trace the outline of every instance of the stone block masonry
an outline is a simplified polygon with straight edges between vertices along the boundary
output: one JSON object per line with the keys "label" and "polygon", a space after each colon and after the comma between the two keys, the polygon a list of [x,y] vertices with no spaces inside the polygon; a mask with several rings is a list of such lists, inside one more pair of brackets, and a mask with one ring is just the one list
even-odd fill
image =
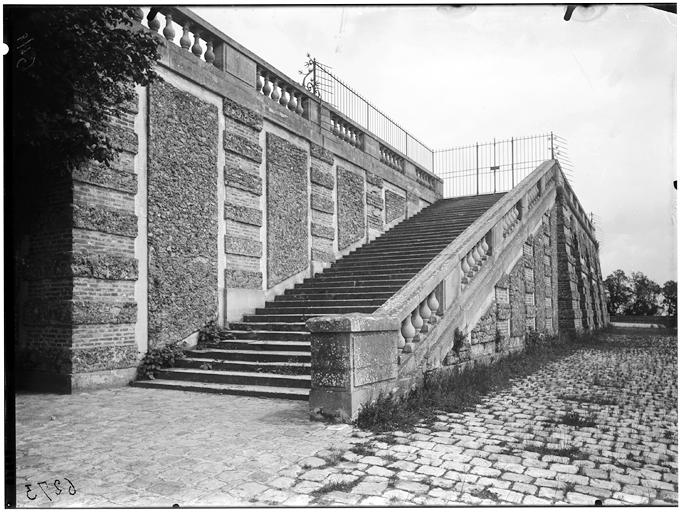
{"label": "stone block masonry", "polygon": [[134,239],[137,235],[137,219],[134,208],[134,198],[138,188],[133,162],[138,149],[138,139],[133,127],[138,103],[134,101],[121,107],[109,117],[109,135],[118,154],[108,166],[97,162],[86,162],[76,167],[68,177],[55,178],[44,201],[45,209],[30,237],[28,253],[21,273],[24,279],[19,295],[24,298],[22,319],[18,330],[17,365],[20,387],[61,392],[69,392],[83,387],[126,383],[133,375],[139,358],[134,333],[138,307],[134,299],[134,283],[139,277],[139,267],[134,251]]}
{"label": "stone block masonry", "polygon": [[310,157],[311,165],[310,169],[311,201],[311,229],[312,261],[326,263],[335,261],[334,247],[335,233],[335,221],[334,216],[336,207],[335,200],[336,196],[335,192],[336,182],[333,170],[334,159],[331,153],[311,142],[310,149]]}
{"label": "stone block masonry", "polygon": [[149,345],[153,347],[182,339],[196,331],[214,318],[217,308],[217,192],[216,188],[217,164],[218,114],[216,107],[161,81],[150,86],[148,169],[148,277]]}
{"label": "stone block masonry", "polygon": [[225,121],[225,167],[224,171],[225,183],[225,197],[224,214],[226,221],[225,246],[226,260],[225,279],[225,288],[240,289],[261,289],[263,282],[260,261],[264,252],[260,234],[265,219],[261,209],[260,201],[264,190],[260,167],[263,157],[259,139],[263,126],[263,116],[227,97],[223,99],[223,113]]}

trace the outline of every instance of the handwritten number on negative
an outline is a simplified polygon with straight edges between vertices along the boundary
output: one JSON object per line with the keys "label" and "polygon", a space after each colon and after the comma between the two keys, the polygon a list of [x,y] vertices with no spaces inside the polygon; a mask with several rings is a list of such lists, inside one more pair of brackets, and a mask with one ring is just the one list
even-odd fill
{"label": "handwritten number on negative", "polygon": [[31,491],[31,485],[27,484],[25,484],[25,486],[27,489],[26,494],[29,500],[33,501],[34,500],[37,498],[37,493],[35,496],[31,497],[29,494]]}

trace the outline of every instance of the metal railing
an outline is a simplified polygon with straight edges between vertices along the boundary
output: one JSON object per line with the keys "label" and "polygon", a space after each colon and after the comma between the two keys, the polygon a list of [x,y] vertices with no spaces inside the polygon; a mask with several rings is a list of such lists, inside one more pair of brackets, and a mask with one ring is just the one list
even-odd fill
{"label": "metal railing", "polygon": [[546,134],[482,143],[435,151],[433,172],[443,179],[443,194],[444,198],[502,192],[510,190],[544,161],[551,159],[558,160],[567,176],[571,176],[572,166],[567,153],[567,141],[552,132]]}
{"label": "metal railing", "polygon": [[405,155],[419,165],[432,172],[434,151],[404,129],[398,124],[331,72],[330,68],[308,55],[308,59],[305,64],[303,83],[307,90],[335,108],[362,128],[372,133]]}

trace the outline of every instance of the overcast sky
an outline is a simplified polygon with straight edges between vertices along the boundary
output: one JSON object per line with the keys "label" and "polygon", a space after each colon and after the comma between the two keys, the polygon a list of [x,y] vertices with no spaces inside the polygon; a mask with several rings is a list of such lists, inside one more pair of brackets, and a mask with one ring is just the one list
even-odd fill
{"label": "overcast sky", "polygon": [[576,10],[570,22],[563,21],[564,6],[374,7],[206,7],[193,9],[202,17],[297,81],[307,52],[333,68],[334,72],[423,142],[435,149],[553,131],[566,138],[574,170],[573,186],[585,210],[594,213],[598,222],[603,277],[618,268],[641,271],[659,283],[676,278],[676,225],[673,181],[675,172],[676,15],[645,7],[622,5]]}

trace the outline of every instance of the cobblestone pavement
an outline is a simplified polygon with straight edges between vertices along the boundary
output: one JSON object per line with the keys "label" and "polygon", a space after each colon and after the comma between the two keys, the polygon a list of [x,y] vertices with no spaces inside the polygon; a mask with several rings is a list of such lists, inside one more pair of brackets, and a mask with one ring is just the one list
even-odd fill
{"label": "cobblestone pavement", "polygon": [[[593,505],[597,499],[604,504],[677,504],[677,340],[672,337],[609,335],[609,344],[581,349],[531,375],[515,380],[507,390],[488,396],[472,412],[441,414],[435,423],[419,426],[412,432],[395,432],[378,435],[343,426],[308,422],[306,403],[194,394],[133,388],[68,396],[23,395],[17,398],[18,506],[166,506],[177,503],[183,506],[239,505],[243,506],[418,505],[525,505],[558,504]],[[49,503],[36,484],[50,480],[68,478],[77,486],[77,495],[56,497]],[[37,489],[35,502],[26,499],[26,483]]]}

